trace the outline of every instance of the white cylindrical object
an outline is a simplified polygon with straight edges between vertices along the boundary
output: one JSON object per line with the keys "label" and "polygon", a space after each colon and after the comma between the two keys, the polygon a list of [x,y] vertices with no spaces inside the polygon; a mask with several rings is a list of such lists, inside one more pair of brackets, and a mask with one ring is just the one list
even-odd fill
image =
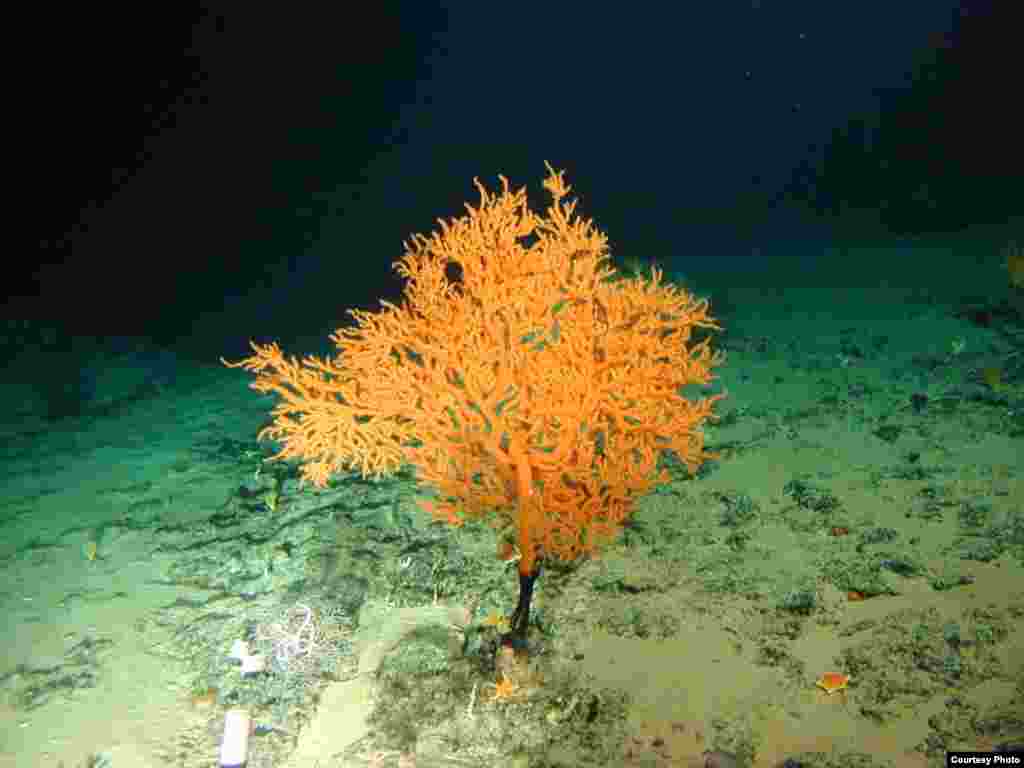
{"label": "white cylindrical object", "polygon": [[248,645],[243,639],[236,639],[233,644],[229,652],[228,658],[233,660],[244,661],[244,658],[249,655],[249,650]]}
{"label": "white cylindrical object", "polygon": [[249,714],[246,710],[238,709],[231,709],[225,713],[225,724],[220,753],[220,768],[242,768],[247,762],[248,743],[251,730],[251,719]]}
{"label": "white cylindrical object", "polygon": [[247,655],[241,659],[241,674],[244,676],[251,676],[265,671],[266,667],[266,661],[264,655],[259,654],[255,655]]}

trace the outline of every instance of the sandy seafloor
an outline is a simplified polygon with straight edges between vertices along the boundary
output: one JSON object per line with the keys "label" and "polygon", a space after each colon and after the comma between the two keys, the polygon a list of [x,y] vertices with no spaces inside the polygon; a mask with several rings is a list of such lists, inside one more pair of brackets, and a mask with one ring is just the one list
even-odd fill
{"label": "sandy seafloor", "polygon": [[[724,309],[726,361],[717,385],[730,393],[706,431],[709,446],[722,454],[695,479],[678,478],[641,501],[628,534],[602,556],[568,573],[545,574],[537,591],[538,611],[550,630],[538,646],[536,679],[507,701],[493,700],[484,671],[440,730],[460,733],[459,742],[364,725],[368,704],[346,704],[343,676],[334,676],[282,734],[253,738],[251,765],[578,765],[671,766],[699,765],[707,748],[734,753],[741,764],[940,765],[943,747],[984,748],[1024,738],[1024,492],[1022,437],[1019,326],[975,325],[956,310],[999,286],[999,270],[965,288],[963,274],[894,269],[851,256],[850,275],[693,276]],[[232,669],[199,657],[224,655],[230,635],[183,641],[206,611],[219,629],[258,600],[302,599],[324,547],[301,533],[316,509],[290,481],[275,500],[241,505],[261,525],[259,537],[216,537],[209,521],[237,502],[241,485],[264,499],[268,488],[248,460],[269,405],[247,389],[245,376],[212,363],[184,384],[77,421],[7,424],[0,468],[0,601],[0,767],[217,765],[218,725],[230,703]],[[433,530],[420,521],[403,542],[369,538],[370,564],[350,531],[331,539],[341,561],[364,573],[364,597],[396,607],[449,602],[468,604],[477,622],[486,604],[510,610],[516,590],[511,570],[496,572],[503,591],[475,603],[473,557],[493,557],[493,533]],[[417,534],[468,554],[443,583],[427,565],[423,578],[434,590],[382,594],[390,568],[414,570]],[[257,555],[282,566],[253,576],[244,590],[228,576],[201,581],[182,572],[231,573],[225,563],[244,545],[238,568]],[[617,713],[596,748],[571,739],[610,711]],[[829,695],[814,682],[830,671],[851,675],[847,689]],[[1003,377],[994,386],[982,373],[995,366]],[[194,559],[206,546],[217,563]],[[423,688],[444,680],[444,665]]]}

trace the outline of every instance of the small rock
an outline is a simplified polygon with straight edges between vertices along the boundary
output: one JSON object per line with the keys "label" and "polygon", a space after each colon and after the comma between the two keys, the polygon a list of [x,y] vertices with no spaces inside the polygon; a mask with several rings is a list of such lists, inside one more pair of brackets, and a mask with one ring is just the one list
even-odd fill
{"label": "small rock", "polygon": [[708,750],[703,753],[705,768],[739,768],[739,761],[735,755],[723,751],[713,750],[715,751]]}

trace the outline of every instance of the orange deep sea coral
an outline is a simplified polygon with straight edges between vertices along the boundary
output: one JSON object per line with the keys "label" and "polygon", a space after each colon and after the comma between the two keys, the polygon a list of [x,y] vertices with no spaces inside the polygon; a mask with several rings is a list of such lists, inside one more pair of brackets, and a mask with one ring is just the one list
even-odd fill
{"label": "orange deep sea coral", "polygon": [[577,215],[562,174],[549,167],[544,186],[554,199],[543,217],[528,209],[525,190],[511,191],[503,176],[501,194],[491,194],[477,181],[481,202],[427,237],[414,234],[395,270],[407,280],[401,306],[383,302],[379,311],[349,310],[355,322],[332,335],[339,354],[331,358],[288,358],[277,345],[253,345],[254,355],[235,364],[255,373],[254,389],[279,395],[272,425],[260,434],[282,444],[276,458],[301,460],[305,479],[322,486],[335,471],[350,467],[375,476],[408,464],[439,494],[430,511],[452,525],[480,517],[515,531],[521,575],[536,574],[539,557],[574,559],[614,537],[638,496],[662,479],[656,464],[660,452],[671,450],[693,471],[706,457],[701,429],[719,395],[690,400],[680,392],[685,385],[709,383],[723,356],[690,337],[695,328],[717,329],[705,302],[662,280],[660,270],[632,279],[614,279],[605,235]]}

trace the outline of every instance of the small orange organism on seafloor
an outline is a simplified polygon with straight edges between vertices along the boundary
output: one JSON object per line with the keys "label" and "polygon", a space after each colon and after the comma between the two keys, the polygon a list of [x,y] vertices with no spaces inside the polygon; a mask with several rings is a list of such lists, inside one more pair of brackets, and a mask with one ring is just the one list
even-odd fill
{"label": "small orange organism on seafloor", "polygon": [[494,688],[493,700],[506,700],[511,698],[518,692],[518,686],[506,676],[503,674],[497,683],[490,684],[490,687]]}
{"label": "small orange organism on seafloor", "polygon": [[822,689],[829,695],[838,691],[846,690],[851,676],[840,673],[830,672],[822,675],[816,682],[816,686]]}

